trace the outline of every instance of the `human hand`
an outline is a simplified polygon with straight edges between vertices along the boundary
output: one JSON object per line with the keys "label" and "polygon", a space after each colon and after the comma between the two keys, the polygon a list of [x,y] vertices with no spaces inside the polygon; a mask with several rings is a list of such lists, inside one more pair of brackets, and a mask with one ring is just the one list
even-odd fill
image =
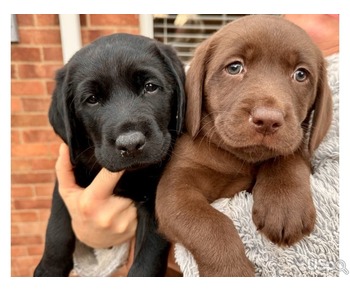
{"label": "human hand", "polygon": [[62,143],[60,147],[59,156],[56,165],[56,172],[59,185],[59,191],[71,216],[73,229],[78,239],[87,245],[94,248],[105,248],[122,243],[134,237],[137,224],[137,216],[136,209],[132,200],[113,195],[113,189],[124,172],[113,173],[104,168],[100,171],[91,184],[85,189],[77,185],[75,179],[69,156],[69,149],[66,144]]}
{"label": "human hand", "polygon": [[333,54],[339,52],[339,15],[333,14],[285,14],[284,18],[294,23],[304,29],[314,41],[316,45],[320,48],[325,57]]}

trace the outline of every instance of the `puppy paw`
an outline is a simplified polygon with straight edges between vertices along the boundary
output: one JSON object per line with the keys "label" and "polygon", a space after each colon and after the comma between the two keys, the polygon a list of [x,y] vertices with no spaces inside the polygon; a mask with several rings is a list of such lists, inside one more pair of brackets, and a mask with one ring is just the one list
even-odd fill
{"label": "puppy paw", "polygon": [[282,194],[271,194],[267,195],[268,191],[262,193],[258,190],[255,190],[254,195],[253,213],[252,211],[253,221],[257,227],[257,229],[261,232],[274,243],[283,246],[290,246],[302,239],[305,236],[310,234],[315,225],[316,211],[310,194],[300,194],[298,188],[293,191]]}

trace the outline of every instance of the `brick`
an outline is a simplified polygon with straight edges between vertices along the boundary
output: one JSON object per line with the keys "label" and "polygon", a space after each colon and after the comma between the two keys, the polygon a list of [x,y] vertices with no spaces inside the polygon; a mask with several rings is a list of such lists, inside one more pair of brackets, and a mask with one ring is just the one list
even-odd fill
{"label": "brick", "polygon": [[[55,179],[55,175],[51,173],[27,173],[25,174],[12,174],[11,177],[12,183],[17,184],[27,184],[42,183],[53,182]],[[34,207],[36,206],[34,205],[33,205]]]}
{"label": "brick", "polygon": [[40,209],[39,211],[38,209],[39,219],[40,221],[44,222],[48,222],[49,217],[50,215],[50,211],[51,213],[50,209]]}
{"label": "brick", "polygon": [[36,25],[39,26],[57,26],[59,25],[59,21],[58,16],[57,14],[37,14],[36,16],[35,14],[36,20]]}
{"label": "brick", "polygon": [[57,136],[52,129],[47,129],[49,130],[24,130],[23,133],[23,142],[25,143],[29,143],[48,142],[59,142]]}
{"label": "brick", "polygon": [[18,112],[22,112],[23,110],[22,100],[21,99],[16,97],[12,97],[11,100],[11,112],[13,113]]}
{"label": "brick", "polygon": [[13,210],[11,214],[11,221],[12,223],[19,222],[37,222],[39,219],[40,218],[38,212],[34,210],[32,211],[27,211],[29,210],[23,211],[24,210],[19,211],[17,210]]}
{"label": "brick", "polygon": [[33,187],[29,186],[16,186],[12,185],[11,188],[11,198],[21,198],[32,197],[34,196],[34,192]]}
{"label": "brick", "polygon": [[13,257],[17,257],[24,256],[28,255],[28,251],[26,247],[24,246],[11,246],[11,256]]}
{"label": "brick", "polygon": [[[61,46],[57,47],[44,47],[43,50],[43,55],[44,61],[58,61],[62,62],[63,61],[62,48]],[[61,66],[63,65],[61,62]]]}
{"label": "brick", "polygon": [[20,272],[17,268],[16,269],[12,263],[11,266],[11,277],[26,277],[26,275],[21,273]]}
{"label": "brick", "polygon": [[48,183],[46,184],[36,184],[35,187],[35,195],[38,197],[47,197],[51,198],[54,188],[54,183]]}
{"label": "brick", "polygon": [[19,230],[20,234],[31,235],[40,235],[45,234],[45,224],[42,223],[38,224],[38,222],[23,222],[21,223],[17,223],[17,225],[19,228]]}
{"label": "brick", "polygon": [[32,170],[37,171],[45,170],[51,171],[49,170],[54,170],[55,168],[56,159],[54,158],[45,158],[41,159],[36,159],[32,160]]}
{"label": "brick", "polygon": [[[43,242],[45,241],[45,237],[48,223],[48,218],[47,220],[41,221],[39,221],[38,228],[38,234],[42,236]],[[44,210],[50,210],[51,213],[51,204],[50,207]]]}
{"label": "brick", "polygon": [[52,128],[51,127],[49,123],[48,116],[47,114],[34,114],[30,115],[24,114],[13,114],[11,117],[11,126],[12,128],[21,127],[28,127],[47,126],[48,128]]}
{"label": "brick", "polygon": [[16,173],[25,171],[29,171],[33,169],[31,168],[32,162],[30,161],[32,160],[21,157],[20,159],[12,158],[11,161],[11,169],[12,173]]}
{"label": "brick", "polygon": [[41,61],[41,57],[40,50],[39,48],[33,48],[17,47],[16,45],[12,45],[11,50],[11,57],[12,61]]}
{"label": "brick", "polygon": [[23,110],[27,112],[43,112],[48,113],[49,106],[51,102],[51,98],[35,98],[30,97],[26,98],[22,98],[21,100],[23,105]]}
{"label": "brick", "polygon": [[49,145],[45,144],[37,143],[39,144],[34,144],[29,146],[24,144],[18,145],[12,145],[11,150],[11,154],[12,158],[17,158],[15,157],[24,158],[36,156],[49,156],[51,151]]}
{"label": "brick", "polygon": [[80,24],[82,28],[83,27],[87,26],[87,17],[89,17],[85,14],[80,14],[79,16],[80,20]]}
{"label": "brick", "polygon": [[139,28],[137,27],[112,27],[114,28],[94,29],[88,29],[90,30],[83,29],[82,32],[82,41],[84,45],[88,44],[100,37],[108,35],[115,33],[122,33],[139,34]]}
{"label": "brick", "polygon": [[11,244],[14,245],[22,245],[35,244],[39,244],[43,243],[42,238],[41,236],[37,235],[17,235],[15,236],[11,236]]}
{"label": "brick", "polygon": [[28,268],[21,266],[23,265],[18,265],[14,266],[14,264],[11,264],[11,277],[28,277],[33,275],[31,274],[26,274],[29,273]]}
{"label": "brick", "polygon": [[39,81],[12,81],[11,84],[11,94],[16,96],[21,95],[19,96],[26,95],[24,96],[38,95],[42,95],[46,94],[46,89],[43,82]]}
{"label": "brick", "polygon": [[45,82],[46,88],[47,93],[50,95],[52,95],[55,87],[56,86],[56,82],[53,80],[51,81],[47,81]]}
{"label": "brick", "polygon": [[17,66],[15,64],[11,64],[11,79],[17,79],[18,77],[17,70]]}
{"label": "brick", "polygon": [[109,35],[115,32],[115,29],[97,29],[91,30],[91,29],[89,30],[83,30],[82,33],[82,41],[84,45],[88,44],[100,37],[102,36]]}
{"label": "brick", "polygon": [[21,39],[21,44],[61,44],[60,32],[58,28],[56,29],[39,29],[35,28],[37,29],[30,29],[20,30],[19,33],[20,41]]}
{"label": "brick", "polygon": [[33,275],[34,269],[37,265],[39,262],[41,258],[41,256],[37,256],[31,255],[33,256],[17,257],[12,259],[11,262],[12,269],[11,274],[12,276],[23,277],[28,277]]}
{"label": "brick", "polygon": [[40,257],[43,253],[44,249],[43,245],[30,245],[32,246],[28,246],[27,251],[29,255],[40,255]]}
{"label": "brick", "polygon": [[17,130],[13,130],[12,128],[11,133],[11,144],[17,144],[21,143],[21,132]]}
{"label": "brick", "polygon": [[16,265],[12,263],[11,263],[11,277],[26,277],[31,275],[27,275],[28,269],[29,268],[23,267],[23,265],[17,264]]}
{"label": "brick", "polygon": [[33,26],[34,24],[34,15],[32,14],[17,14],[16,16],[17,22],[19,27],[28,26]]}
{"label": "brick", "polygon": [[21,267],[23,269],[24,267],[28,267],[37,265],[40,257],[36,256],[24,256],[13,259],[12,258],[11,263],[12,265],[17,267]]}
{"label": "brick", "polygon": [[17,159],[12,157],[11,164],[12,173],[27,172],[31,171],[44,170],[54,170],[56,159],[54,158],[36,158],[38,157],[33,158],[29,157],[30,158],[21,158]]}
{"label": "brick", "polygon": [[136,35],[140,33],[139,28],[137,27],[118,27],[116,28],[114,33],[125,33],[134,34]]}
{"label": "brick", "polygon": [[15,208],[19,210],[24,209],[41,209],[50,208],[51,206],[51,200],[47,199],[22,199],[20,200],[16,200],[14,203]]}
{"label": "brick", "polygon": [[19,228],[18,225],[12,224],[11,224],[11,234],[15,235],[18,234],[19,234],[20,230],[19,232]]}
{"label": "brick", "polygon": [[60,64],[56,65],[57,64],[19,64],[18,67],[18,74],[19,78],[27,79],[28,78],[48,78],[52,79],[55,77],[55,73],[61,66]]}
{"label": "brick", "polygon": [[58,156],[60,144],[63,142],[60,138],[59,143],[51,143],[48,145],[50,156],[53,157],[57,158]]}
{"label": "brick", "polygon": [[91,14],[90,17],[90,21],[92,26],[96,25],[97,26],[104,26],[111,25],[109,26],[126,25],[137,25],[139,24],[139,20],[138,15],[134,14]]}

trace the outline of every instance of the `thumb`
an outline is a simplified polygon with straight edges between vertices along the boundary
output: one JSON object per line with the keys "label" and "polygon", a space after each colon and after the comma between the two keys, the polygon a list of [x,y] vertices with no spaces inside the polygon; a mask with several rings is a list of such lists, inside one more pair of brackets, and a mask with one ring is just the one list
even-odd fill
{"label": "thumb", "polygon": [[57,177],[59,184],[60,189],[72,189],[78,187],[76,183],[72,165],[70,161],[69,150],[68,146],[64,143],[63,142],[60,146],[59,151],[59,156],[56,162],[55,168]]}
{"label": "thumb", "polygon": [[86,188],[91,190],[90,195],[92,197],[95,199],[101,199],[101,200],[105,199],[109,197],[113,194],[113,191],[117,183],[121,177],[123,175],[124,171],[116,172],[111,172],[105,168],[102,168],[93,181],[93,182]]}

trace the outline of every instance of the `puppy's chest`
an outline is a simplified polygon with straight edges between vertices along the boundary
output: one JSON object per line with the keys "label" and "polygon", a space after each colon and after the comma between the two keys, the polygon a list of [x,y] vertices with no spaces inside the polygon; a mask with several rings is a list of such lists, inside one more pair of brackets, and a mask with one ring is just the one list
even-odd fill
{"label": "puppy's chest", "polygon": [[212,144],[200,142],[197,144],[195,140],[194,145],[195,151],[191,151],[195,155],[191,157],[196,161],[192,161],[195,166],[193,173],[194,178],[193,182],[196,186],[194,187],[201,189],[202,192],[209,201],[213,201],[219,198],[226,197],[231,197],[243,190],[247,190],[251,189],[255,180],[256,169],[254,165],[240,160],[230,153]]}
{"label": "puppy's chest", "polygon": [[203,191],[210,202],[219,198],[228,197],[232,197],[241,191],[246,190],[250,190],[253,186],[255,179],[255,169],[251,167],[236,165],[228,163],[223,163],[220,168],[227,166],[227,168],[222,171],[219,171],[218,168],[212,168],[208,171],[206,179],[209,182],[206,184],[206,188],[203,184]]}
{"label": "puppy's chest", "polygon": [[148,168],[131,171],[125,171],[123,175],[117,184],[115,188],[115,194],[124,197],[129,198],[139,203],[153,202],[155,197],[156,189],[158,182],[160,178],[161,168],[155,167],[150,167]]}

